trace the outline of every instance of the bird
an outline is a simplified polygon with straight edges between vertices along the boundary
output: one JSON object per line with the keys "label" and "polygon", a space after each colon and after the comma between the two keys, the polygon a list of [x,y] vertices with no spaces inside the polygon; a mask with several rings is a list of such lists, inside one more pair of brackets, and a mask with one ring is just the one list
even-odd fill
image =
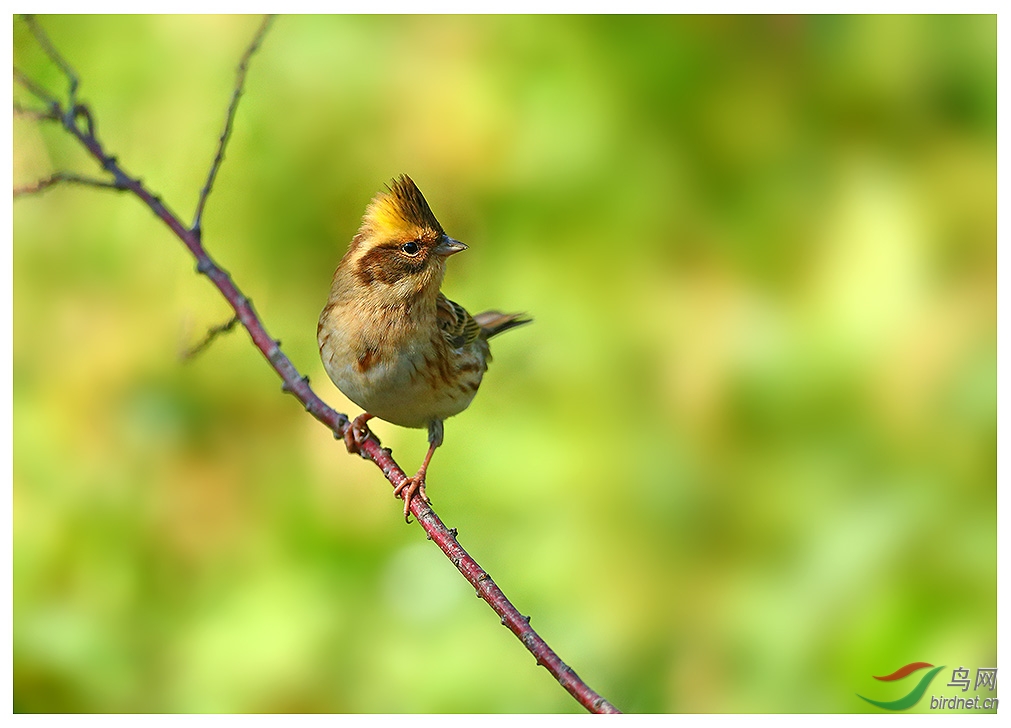
{"label": "bird", "polygon": [[410,503],[416,495],[427,505],[426,474],[433,455],[444,439],[444,420],[465,410],[473,400],[491,358],[488,339],[533,320],[525,314],[491,310],[473,315],[440,292],[448,259],[469,247],[447,235],[417,185],[404,173],[390,182],[367,206],[359,228],[335,270],[327,301],[318,320],[317,338],[324,369],[337,388],[364,412],[345,429],[343,440],[349,452],[356,453],[370,434],[366,423],[374,417],[405,428],[427,428],[429,447],[419,470],[394,488],[394,496],[403,498],[405,521],[410,522]]}

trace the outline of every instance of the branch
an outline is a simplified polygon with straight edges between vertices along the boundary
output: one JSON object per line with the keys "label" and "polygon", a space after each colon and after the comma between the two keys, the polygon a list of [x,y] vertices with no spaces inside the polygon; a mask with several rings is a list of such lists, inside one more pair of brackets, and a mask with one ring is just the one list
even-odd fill
{"label": "branch", "polygon": [[76,106],[76,95],[79,84],[78,77],[71,67],[58,52],[42,29],[37,23],[34,15],[24,15],[24,20],[35,38],[46,54],[60,69],[68,80],[68,100],[71,107]]}
{"label": "branch", "polygon": [[13,71],[15,79],[37,98],[46,103],[51,113],[55,110],[60,108],[58,100],[16,67],[15,66]]}
{"label": "branch", "polygon": [[13,194],[15,198],[39,193],[62,182],[79,185],[110,189],[121,191],[125,189],[112,182],[86,177],[70,172],[57,172],[32,184],[14,188]]}
{"label": "branch", "polygon": [[[248,332],[255,346],[282,380],[281,390],[294,396],[310,414],[331,430],[339,441],[350,424],[347,416],[332,409],[312,391],[307,376],[302,376],[281,349],[279,342],[269,335],[253,308],[252,304],[231,279],[228,273],[213,261],[203,246],[200,233],[200,219],[225,151],[250,59],[260,45],[271,21],[269,17],[264,20],[242,58],[218,149],[205,185],[200,194],[193,226],[187,228],[173,212],[137,178],[128,174],[115,157],[108,154],[98,139],[93,118],[87,107],[76,101],[77,77],[32,19],[26,19],[43,49],[69,79],[68,105],[63,105],[21,72],[15,70],[16,79],[30,92],[46,104],[52,118],[56,118],[112,178],[112,182],[93,185],[128,190],[153,212],[189,250],[196,260],[196,272],[206,276],[231,305],[238,320]],[[448,529],[430,506],[413,497],[409,508],[426,532],[501,619],[502,624],[511,630],[542,666],[588,711],[596,713],[615,713],[619,711],[578,677],[531,627],[529,618],[520,614],[488,574],[459,544],[456,529]],[[359,446],[362,454],[378,466],[392,486],[397,487],[408,477],[373,434]],[[78,179],[70,179],[68,173],[57,173],[63,181],[85,183]],[[86,121],[84,128],[77,122],[81,117]],[[40,191],[56,182],[38,186]]]}
{"label": "branch", "polygon": [[239,321],[238,316],[233,316],[230,320],[223,324],[211,328],[200,343],[181,353],[180,358],[184,361],[190,360],[194,358],[203,351],[220,335],[224,333],[230,332]]}
{"label": "branch", "polygon": [[59,117],[53,113],[53,109],[36,109],[27,107],[15,102],[13,108],[15,117],[20,117],[32,119],[36,121],[50,120],[54,121],[58,121]]}
{"label": "branch", "polygon": [[266,15],[263,20],[252,41],[243,55],[237,70],[236,82],[226,116],[225,126],[219,139],[218,148],[205,184],[200,193],[192,227],[197,236],[201,236],[201,227],[203,211],[214,182],[224,158],[224,152],[231,135],[235,115],[240,97],[242,93],[250,59],[259,48],[263,39],[274,19],[275,15]]}

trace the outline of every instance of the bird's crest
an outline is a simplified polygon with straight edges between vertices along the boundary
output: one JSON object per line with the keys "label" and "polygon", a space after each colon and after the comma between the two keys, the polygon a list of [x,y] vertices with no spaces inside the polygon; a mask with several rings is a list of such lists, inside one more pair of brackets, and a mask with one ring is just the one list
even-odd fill
{"label": "bird's crest", "polygon": [[363,227],[369,226],[375,232],[393,235],[399,233],[428,233],[435,237],[442,235],[443,230],[417,185],[406,175],[401,175],[388,186],[388,191],[379,193],[370,203],[363,219]]}

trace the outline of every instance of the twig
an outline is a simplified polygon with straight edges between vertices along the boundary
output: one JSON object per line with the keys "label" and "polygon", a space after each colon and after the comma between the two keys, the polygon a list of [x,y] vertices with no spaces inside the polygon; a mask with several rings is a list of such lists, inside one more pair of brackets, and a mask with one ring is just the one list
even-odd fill
{"label": "twig", "polygon": [[239,321],[238,316],[233,316],[228,322],[211,328],[205,337],[200,343],[185,351],[181,355],[181,359],[185,361],[192,359],[204,350],[221,334],[231,331]]}
{"label": "twig", "polygon": [[61,70],[67,78],[69,84],[68,95],[69,108],[76,107],[76,96],[79,83],[78,76],[53,45],[47,35],[37,23],[33,15],[24,15],[23,18],[29,29],[46,54]]}
{"label": "twig", "polygon": [[38,109],[26,107],[19,103],[15,102],[13,106],[14,116],[28,118],[38,121],[48,120],[59,121],[59,116],[51,109]]}
{"label": "twig", "polygon": [[191,228],[199,239],[202,235],[202,218],[205,205],[220,167],[223,161],[225,148],[230,138],[237,108],[243,89],[250,59],[259,48],[275,17],[274,15],[266,15],[263,20],[252,41],[243,55],[237,70],[236,82],[226,115],[225,125],[219,140],[216,154],[212,164],[205,184],[200,193],[194,218]]}
{"label": "twig", "polygon": [[[57,100],[17,71],[21,83],[40,99],[50,104],[64,126],[114,179],[110,186],[131,191],[182,241],[196,259],[196,272],[208,277],[234,309],[236,317],[249,334],[254,344],[282,380],[282,390],[295,396],[310,414],[330,429],[339,441],[349,424],[348,417],[326,405],[309,386],[308,377],[302,376],[280,348],[280,343],[269,335],[253,309],[251,301],[239,290],[226,271],[214,262],[203,247],[199,231],[200,217],[223,157],[238,99],[241,93],[249,60],[260,44],[269,25],[269,19],[264,21],[242,58],[224,132],[206,184],[200,195],[194,226],[188,228],[140,180],[127,174],[114,157],[107,154],[98,139],[90,112],[72,98],[77,86],[72,82],[70,105],[64,114]],[[456,529],[448,529],[429,505],[414,497],[409,508],[426,532],[501,619],[533,655],[581,705],[594,714],[621,712],[582,681],[530,626],[529,619],[520,614],[490,577],[458,542]],[[396,488],[408,477],[375,436],[371,436],[360,445],[360,450],[379,467],[389,482]],[[72,80],[77,76],[49,44],[42,47]],[[81,129],[77,121],[80,116],[87,120],[86,128]]]}
{"label": "twig", "polygon": [[87,177],[70,172],[57,172],[32,184],[14,188],[13,197],[17,197],[40,193],[53,186],[62,182],[80,185],[123,191],[125,188],[118,185],[116,183]]}

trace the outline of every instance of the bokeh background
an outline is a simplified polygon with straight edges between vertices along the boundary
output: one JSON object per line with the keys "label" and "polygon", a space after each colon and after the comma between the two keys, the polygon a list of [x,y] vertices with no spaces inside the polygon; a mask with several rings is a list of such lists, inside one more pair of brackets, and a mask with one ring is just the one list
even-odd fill
{"label": "bokeh background", "polygon": [[[373,193],[402,171],[416,179],[445,228],[472,248],[452,261],[444,290],[470,309],[527,310],[537,322],[494,341],[495,360],[472,407],[446,424],[446,443],[433,460],[429,489],[439,513],[565,661],[622,710],[647,712],[879,711],[856,696],[893,700],[913,686],[872,680],[914,660],[974,669],[996,665],[996,18],[985,17],[280,17],[253,61],[228,155],[206,213],[204,239],[323,398],[357,415],[324,375],[314,337],[332,272]],[[581,712],[415,526],[406,526],[380,472],[344,449],[288,395],[241,330],[184,364],[178,355],[231,313],[166,228],[130,196],[69,186],[14,203],[14,708],[19,711]],[[260,21],[255,17],[44,17],[39,21],[75,68],[107,148],[189,221],[216,144],[240,55]],[[14,184],[27,184],[55,170],[97,171],[56,126],[15,119]],[[57,92],[65,86],[18,19],[13,20],[15,64]],[[408,471],[418,466],[426,435],[378,422],[374,428]],[[954,695],[946,669],[927,693]]]}

